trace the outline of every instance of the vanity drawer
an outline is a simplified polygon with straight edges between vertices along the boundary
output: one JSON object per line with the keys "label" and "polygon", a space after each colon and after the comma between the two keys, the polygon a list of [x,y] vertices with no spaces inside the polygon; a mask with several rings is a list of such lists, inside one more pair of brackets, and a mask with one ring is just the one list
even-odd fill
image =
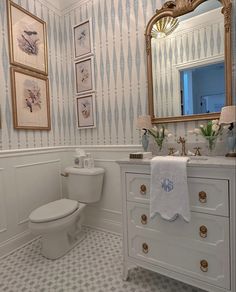
{"label": "vanity drawer", "polygon": [[170,222],[161,218],[160,215],[156,215],[152,220],[149,215],[150,213],[149,208],[146,204],[142,204],[133,202],[127,202],[128,230],[142,229],[147,232],[159,235],[163,234],[172,237],[172,241],[177,241],[185,243],[187,241],[194,241],[200,244],[204,244],[214,246],[222,246],[224,250],[228,250],[229,246],[229,219],[225,217],[211,215],[198,213],[194,212],[191,213],[191,219],[189,223],[186,223],[180,216],[176,220]]}
{"label": "vanity drawer", "polygon": [[225,216],[229,216],[228,203],[229,205],[228,186],[228,180],[211,179],[199,178],[188,177],[188,185],[189,189],[190,197],[191,210],[193,211],[219,215]]}
{"label": "vanity drawer", "polygon": [[149,203],[150,193],[150,175],[148,174],[127,173],[126,173],[126,186],[127,200],[129,201],[133,201],[145,203]]}
{"label": "vanity drawer", "polygon": [[162,232],[158,235],[143,231],[143,229],[136,228],[128,231],[128,256],[140,261],[141,264],[145,262],[156,266],[156,270],[158,271],[158,266],[170,270],[183,274],[219,287],[229,289],[230,285],[229,251],[225,249],[220,244],[216,246],[208,246],[194,242],[189,243],[188,239],[185,243],[179,241],[172,237],[169,237]]}
{"label": "vanity drawer", "polygon": [[[218,215],[225,216],[229,216],[228,205],[228,180],[210,179],[204,178],[188,177],[188,183],[190,199],[191,211],[199,212]],[[150,193],[150,175],[144,174],[126,173],[126,192],[128,201],[132,201],[144,203],[149,203]]]}

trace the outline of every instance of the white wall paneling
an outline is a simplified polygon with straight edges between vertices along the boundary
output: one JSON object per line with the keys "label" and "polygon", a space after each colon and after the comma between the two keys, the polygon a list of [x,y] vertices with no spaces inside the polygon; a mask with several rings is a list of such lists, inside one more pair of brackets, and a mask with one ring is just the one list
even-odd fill
{"label": "white wall paneling", "polygon": [[5,232],[0,232],[0,256],[5,254],[32,239],[32,237],[28,229],[28,217],[31,211],[35,208],[54,200],[61,198],[62,194],[61,178],[60,174],[61,170],[66,164],[65,160],[67,151],[66,149],[44,149],[37,151],[17,151],[8,151],[4,154],[0,152],[0,230]]}
{"label": "white wall paneling", "polygon": [[[49,202],[63,197],[67,197],[66,178],[62,178],[60,174],[66,166],[73,165],[73,158],[76,146],[44,148],[26,150],[14,150],[2,151],[0,154],[0,220],[0,229],[5,231],[0,233],[0,257],[12,250],[32,239],[28,227],[28,216],[33,209]],[[141,147],[137,145],[117,146],[89,146],[83,145],[82,148],[91,153],[95,159],[95,165],[105,169],[105,176],[103,190],[101,200],[95,204],[88,205],[85,214],[85,224],[97,228],[104,229],[121,234],[121,204],[120,177],[119,168],[116,162],[117,159],[127,158],[130,152],[140,151]]]}
{"label": "white wall paneling", "polygon": [[0,233],[1,233],[7,230],[6,221],[6,213],[5,206],[6,202],[5,197],[6,195],[5,190],[4,173],[4,169],[2,168],[0,168]]}
{"label": "white wall paneling", "polygon": [[57,160],[45,161],[41,161],[36,163],[30,164],[26,164],[14,166],[15,170],[15,187],[17,206],[18,224],[22,224],[28,222],[28,215],[36,208],[46,203],[56,200],[61,197],[61,185],[60,181],[61,163],[59,159]]}

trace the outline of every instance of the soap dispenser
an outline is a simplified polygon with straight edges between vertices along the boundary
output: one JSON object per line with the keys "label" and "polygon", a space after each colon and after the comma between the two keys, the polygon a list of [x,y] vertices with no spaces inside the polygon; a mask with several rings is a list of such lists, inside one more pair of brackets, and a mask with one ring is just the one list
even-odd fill
{"label": "soap dispenser", "polygon": [[85,158],[84,161],[84,167],[87,168],[93,168],[94,166],[94,160],[91,155],[91,153],[87,153]]}
{"label": "soap dispenser", "polygon": [[81,149],[76,149],[76,152],[74,156],[74,167],[79,168],[83,168],[84,166],[85,151]]}

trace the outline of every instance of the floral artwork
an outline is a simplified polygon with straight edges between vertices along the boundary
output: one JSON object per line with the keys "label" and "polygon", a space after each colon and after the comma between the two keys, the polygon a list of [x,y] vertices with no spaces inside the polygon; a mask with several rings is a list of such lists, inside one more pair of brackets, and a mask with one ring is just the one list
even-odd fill
{"label": "floral artwork", "polygon": [[50,113],[49,106],[48,85],[48,81],[47,77],[18,68],[12,67],[11,71],[12,93],[13,101],[14,127],[18,129],[43,129],[50,130]]}
{"label": "floral artwork", "polygon": [[17,37],[18,44],[19,48],[20,49],[24,52],[29,55],[36,55],[37,57],[39,50],[39,43],[38,32],[28,28],[29,29],[24,29]]}
{"label": "floral artwork", "polygon": [[79,94],[84,91],[91,91],[93,88],[93,77],[92,64],[92,60],[91,58],[87,58],[89,59],[82,60],[76,63],[75,64],[76,85],[76,93]]}
{"label": "floral artwork", "polygon": [[94,102],[94,97],[91,93],[91,95],[88,95],[77,98],[77,109],[78,127],[81,128],[90,128],[95,127],[95,121]]}
{"label": "floral artwork", "polygon": [[10,52],[10,58],[11,64],[43,74],[47,75],[47,54],[46,31],[46,23],[42,20],[30,13],[26,10],[14,3],[9,0],[8,9],[9,36]]}
{"label": "floral artwork", "polygon": [[74,42],[74,57],[77,58],[88,56],[92,51],[92,43],[91,36],[90,21],[88,20],[86,20],[73,28]]}
{"label": "floral artwork", "polygon": [[36,81],[27,79],[24,82],[24,89],[25,103],[26,107],[31,111],[29,112],[34,112],[38,110],[41,110],[41,102],[42,104],[41,95],[41,90]]}

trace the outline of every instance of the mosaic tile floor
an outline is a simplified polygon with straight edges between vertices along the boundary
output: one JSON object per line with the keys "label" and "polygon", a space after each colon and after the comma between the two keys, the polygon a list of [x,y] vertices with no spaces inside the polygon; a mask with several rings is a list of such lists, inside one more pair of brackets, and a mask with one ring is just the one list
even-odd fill
{"label": "mosaic tile floor", "polygon": [[130,280],[126,282],[122,281],[122,261],[121,248],[122,244],[121,239],[118,235],[113,234],[86,228],[86,236],[84,240],[66,255],[58,260],[52,261],[43,258],[40,254],[40,241],[37,240],[9,255],[0,261],[0,291],[15,292],[68,292],[72,291],[81,292],[178,292],[198,292],[202,291],[171,279],[164,277],[152,272],[138,268],[132,269],[130,273]]}

